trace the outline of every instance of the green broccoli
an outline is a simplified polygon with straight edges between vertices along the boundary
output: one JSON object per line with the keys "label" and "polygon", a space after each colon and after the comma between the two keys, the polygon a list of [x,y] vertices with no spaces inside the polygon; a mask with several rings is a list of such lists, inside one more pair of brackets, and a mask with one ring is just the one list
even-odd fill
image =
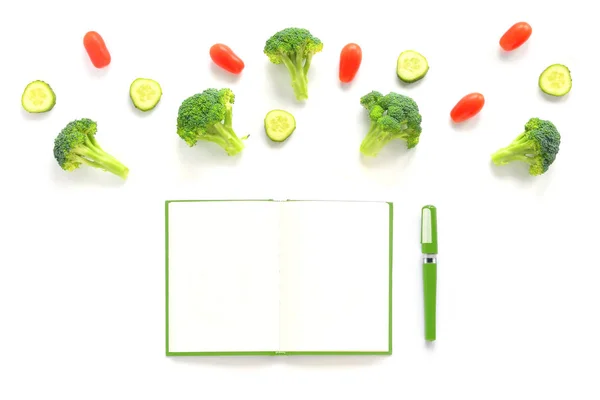
{"label": "green broccoli", "polygon": [[548,171],[550,165],[554,162],[559,150],[561,140],[561,136],[554,124],[550,121],[537,118],[530,118],[524,128],[524,132],[520,133],[508,146],[500,149],[493,153],[491,157],[494,164],[499,165],[504,165],[510,162],[517,161],[523,161],[529,165],[529,174],[533,176],[541,175]]}
{"label": "green broccoli", "polygon": [[411,98],[407,96],[392,92],[384,95],[377,91],[373,91],[361,97],[360,102],[363,107],[369,111],[369,117],[371,121],[370,128],[366,136],[361,143],[360,150],[364,155],[374,157],[381,151],[383,147],[393,139],[400,139],[406,141],[407,148],[412,149],[418,144],[422,130],[421,126],[422,118],[417,103]]}
{"label": "green broccoli", "polygon": [[97,123],[90,119],[84,118],[69,122],[59,133],[54,142],[54,157],[62,169],[66,171],[72,171],[80,167],[82,164],[101,169],[114,174],[125,180],[128,177],[129,169],[111,155],[104,151],[98,143],[95,137],[97,130]]}
{"label": "green broccoli", "polygon": [[232,108],[235,100],[235,96],[232,90],[227,88],[220,89],[210,88],[200,93],[194,94],[183,101],[179,108],[177,120],[177,133],[191,148],[200,140],[212,142],[220,146],[231,156],[238,154],[244,149],[244,144],[232,127]]}
{"label": "green broccoli", "polygon": [[267,40],[264,48],[264,52],[272,63],[277,64],[283,63],[288,69],[294,94],[297,100],[304,100],[308,99],[308,73],[314,53],[315,54],[322,51],[323,47],[321,40],[314,36],[306,29],[292,27],[284,29],[276,33]]}

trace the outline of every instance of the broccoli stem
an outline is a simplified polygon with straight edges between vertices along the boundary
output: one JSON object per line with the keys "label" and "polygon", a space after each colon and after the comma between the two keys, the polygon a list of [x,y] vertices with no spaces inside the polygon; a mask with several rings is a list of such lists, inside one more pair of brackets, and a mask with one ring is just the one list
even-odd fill
{"label": "broccoli stem", "polygon": [[217,144],[223,148],[230,156],[236,155],[244,149],[244,144],[232,128],[221,123],[217,123],[208,130],[209,135],[202,136],[202,138]]}
{"label": "broccoli stem", "polygon": [[363,140],[360,147],[360,152],[367,156],[374,157],[392,140],[393,136],[392,134],[384,131],[373,121],[369,130],[367,134]]}
{"label": "broccoli stem", "polygon": [[492,154],[492,161],[497,165],[503,165],[513,161],[523,161],[531,164],[534,160],[529,155],[535,155],[535,143],[526,136],[525,133],[521,133],[510,145],[496,151],[496,152]]}
{"label": "broccoli stem", "polygon": [[311,64],[313,53],[309,53],[306,58],[306,60],[303,67],[303,71],[306,78],[307,78],[308,72]]}
{"label": "broccoli stem", "polygon": [[531,164],[534,159],[524,154],[515,154],[509,151],[497,151],[492,157],[494,164],[499,165],[504,165],[510,162],[515,161],[521,161],[526,162]]}
{"label": "broccoli stem", "polygon": [[232,128],[232,117],[233,119],[232,112],[232,107],[230,103],[227,107],[227,108],[224,119],[224,125],[227,127]]}
{"label": "broccoli stem", "polygon": [[308,99],[308,86],[307,75],[305,72],[305,68],[306,64],[303,64],[303,59],[300,55],[300,53],[289,55],[282,55],[282,59],[289,73],[294,94],[297,100],[304,100]]}
{"label": "broccoli stem", "polygon": [[98,147],[91,144],[91,142],[86,141],[86,145],[81,146],[74,150],[75,154],[79,155],[79,160],[84,164],[110,172],[120,177],[125,180],[128,177],[129,169],[115,158]]}
{"label": "broccoli stem", "polygon": [[308,87],[307,80],[302,72],[297,75],[297,79],[293,81],[292,86],[297,100],[308,100]]}

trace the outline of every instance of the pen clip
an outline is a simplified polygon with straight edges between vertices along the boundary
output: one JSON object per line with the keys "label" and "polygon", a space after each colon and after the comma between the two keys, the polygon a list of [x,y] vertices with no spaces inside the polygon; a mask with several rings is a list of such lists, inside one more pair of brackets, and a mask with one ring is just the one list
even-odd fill
{"label": "pen clip", "polygon": [[437,210],[435,206],[431,205],[427,205],[422,208],[421,221],[421,245],[423,254],[438,254],[437,224]]}

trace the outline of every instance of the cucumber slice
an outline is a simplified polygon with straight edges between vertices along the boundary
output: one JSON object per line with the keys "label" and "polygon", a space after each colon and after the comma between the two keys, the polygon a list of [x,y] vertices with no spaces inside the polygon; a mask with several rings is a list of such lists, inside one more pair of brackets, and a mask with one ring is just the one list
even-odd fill
{"label": "cucumber slice", "polygon": [[264,120],[264,125],[266,134],[272,141],[279,142],[285,141],[296,129],[296,121],[294,116],[290,113],[286,111],[278,109],[276,109],[267,113],[267,114]]}
{"label": "cucumber slice", "polygon": [[48,83],[40,80],[36,80],[29,83],[25,88],[21,100],[22,106],[28,113],[42,113],[50,111],[56,105],[56,97],[55,93]]}
{"label": "cucumber slice", "polygon": [[568,94],[572,87],[572,77],[569,68],[561,64],[553,64],[548,67],[540,74],[538,84],[541,90],[546,94],[559,97]]}
{"label": "cucumber slice", "polygon": [[412,50],[406,50],[400,54],[397,60],[396,72],[400,80],[407,83],[413,83],[423,78],[427,73],[429,69],[428,61],[423,55],[416,51]]}
{"label": "cucumber slice", "polygon": [[145,112],[154,108],[159,102],[162,96],[162,89],[159,83],[154,80],[146,78],[136,78],[130,86],[130,97],[135,107],[140,110]]}

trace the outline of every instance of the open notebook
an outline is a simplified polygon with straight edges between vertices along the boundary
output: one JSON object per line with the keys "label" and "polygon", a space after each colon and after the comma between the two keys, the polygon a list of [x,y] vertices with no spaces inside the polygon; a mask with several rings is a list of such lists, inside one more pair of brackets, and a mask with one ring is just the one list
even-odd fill
{"label": "open notebook", "polygon": [[393,204],[388,202],[235,200],[231,201],[166,201],[166,351],[168,356],[213,355],[355,354],[392,354],[392,238]]}

